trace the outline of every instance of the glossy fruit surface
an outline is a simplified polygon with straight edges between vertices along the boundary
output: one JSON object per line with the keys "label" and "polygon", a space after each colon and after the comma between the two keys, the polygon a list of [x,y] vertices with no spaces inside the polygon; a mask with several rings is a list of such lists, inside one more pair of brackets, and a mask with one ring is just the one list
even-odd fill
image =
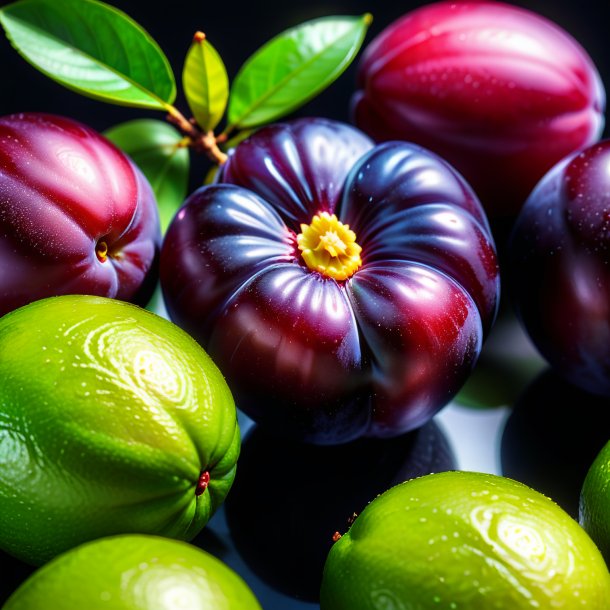
{"label": "glossy fruit surface", "polygon": [[396,142],[374,148],[363,134],[344,124],[317,119],[304,119],[264,128],[238,146],[222,170],[223,183],[200,189],[189,198],[168,229],[161,256],[161,282],[169,316],[199,340],[225,375],[240,408],[257,421],[286,434],[319,443],[344,442],[360,436],[394,436],[423,424],[451,399],[469,373],[495,315],[498,292],[498,273],[495,251],[483,211],[471,189],[452,168],[435,155],[417,146]]}
{"label": "glossy fruit surface", "polygon": [[596,68],[584,49],[566,32],[545,18],[522,8],[498,2],[447,2],[426,5],[408,13],[381,32],[366,48],[359,65],[358,88],[352,101],[354,119],[357,126],[379,141],[399,139],[415,142],[436,152],[456,167],[469,182],[483,203],[490,218],[515,215],[532,189],[545,172],[566,155],[597,140],[604,125],[605,92]]}
{"label": "glossy fruit surface", "polygon": [[420,610],[443,608],[466,608],[470,610],[550,608],[604,610],[610,598],[610,574],[599,551],[581,527],[551,500],[527,486],[505,478],[481,473],[455,471],[424,476],[394,487],[372,501],[330,551],[325,567],[321,591],[321,610],[375,610],[379,608],[416,608]]}
{"label": "glossy fruit surface", "polygon": [[556,370],[570,382],[592,393],[610,396],[610,171],[610,140],[604,140],[562,161],[546,175],[529,197],[515,224],[509,247],[510,288],[519,316],[540,352]]}
{"label": "glossy fruit surface", "polygon": [[139,535],[126,535],[106,538],[84,544],[61,555],[34,573],[8,600],[2,610],[74,610],[78,608],[91,610],[179,610],[260,610],[260,606],[251,591],[238,575],[213,556],[191,545],[159,537]]}
{"label": "glossy fruit surface", "polygon": [[150,185],[131,161],[108,141],[89,127],[67,118],[47,114],[26,113],[0,117],[0,315],[37,299],[62,294],[92,294],[145,304],[151,296],[156,280],[160,233],[156,203]]}
{"label": "glossy fruit surface", "polygon": [[579,522],[595,542],[605,558],[607,563],[610,563],[610,442],[607,442],[602,448],[591,465],[584,480],[580,495],[579,514]]}
{"label": "glossy fruit surface", "polygon": [[0,502],[0,548],[25,561],[38,565],[63,551],[88,540],[117,533],[139,532],[189,539],[199,531],[225,497],[233,481],[240,442],[233,399],[217,368],[194,340],[170,322],[136,306],[106,298],[78,295],[42,299],[9,313],[0,320]]}

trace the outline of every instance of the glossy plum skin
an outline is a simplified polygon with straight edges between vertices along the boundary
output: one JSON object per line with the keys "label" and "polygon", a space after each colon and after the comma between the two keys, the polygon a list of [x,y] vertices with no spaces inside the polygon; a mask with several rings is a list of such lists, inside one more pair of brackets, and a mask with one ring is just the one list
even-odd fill
{"label": "glossy plum skin", "polygon": [[161,239],[156,202],[150,186],[141,173],[125,155],[94,130],[71,119],[49,114],[25,113],[0,117],[0,315],[37,299],[60,294],[92,294],[145,304],[152,294],[158,273],[158,259]]}
{"label": "glossy plum skin", "polygon": [[[440,158],[417,146],[396,142],[374,147],[364,135],[348,125],[319,119],[303,119],[264,128],[239,145],[223,168],[222,183],[200,189],[187,200],[168,229],[161,254],[161,285],[170,317],[198,339],[224,373],[240,408],[258,422],[285,435],[320,444],[336,444],[362,436],[389,437],[421,426],[452,398],[474,365],[484,336],[495,316],[499,285],[495,248],[481,207],[468,185]],[[295,243],[302,223],[309,224],[315,213],[333,212],[354,231],[362,250],[362,266],[346,281],[337,281],[307,268]]]}
{"label": "glossy plum skin", "polygon": [[415,142],[438,153],[462,173],[479,197],[492,221],[514,217],[540,178],[563,157],[598,140],[604,125],[605,92],[597,70],[588,54],[569,34],[545,18],[522,8],[497,2],[441,2],[425,6],[408,13],[381,32],[365,49],[359,65],[357,90],[352,99],[354,123],[377,141],[400,139]]}
{"label": "glossy plum skin", "polygon": [[589,392],[610,397],[610,140],[605,140],[568,157],[551,170],[541,181],[528,199],[516,221],[509,245],[510,290],[518,315],[539,351],[565,379]]}

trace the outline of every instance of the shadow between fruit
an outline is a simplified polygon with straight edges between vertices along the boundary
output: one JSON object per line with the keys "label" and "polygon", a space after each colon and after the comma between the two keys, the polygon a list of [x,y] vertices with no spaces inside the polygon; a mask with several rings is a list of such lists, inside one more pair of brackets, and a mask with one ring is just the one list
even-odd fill
{"label": "shadow between fruit", "polygon": [[21,561],[1,551],[0,552],[0,605],[1,607],[11,594],[34,572],[36,568]]}
{"label": "shadow between fruit", "polygon": [[344,532],[348,527],[350,519],[380,493],[399,482],[429,473],[456,469],[456,459],[442,430],[432,421],[419,429],[391,440],[361,439],[342,446],[323,446],[301,445],[272,436],[259,427],[254,427],[244,440],[235,483],[224,505],[229,529],[237,550],[253,572],[273,588],[291,597],[307,601],[317,601],[324,563],[332,545],[334,532]]}
{"label": "shadow between fruit", "polygon": [[507,297],[503,294],[497,318],[484,345],[476,366],[455,399],[461,406],[483,409],[497,408],[503,406],[512,406],[525,389],[547,365],[545,360],[540,356],[519,322]]}
{"label": "shadow between fruit", "polygon": [[547,369],[536,378],[520,396],[506,422],[501,441],[501,460],[502,474],[522,482],[552,498],[574,518],[578,519],[578,506],[580,491],[588,469],[599,451],[608,440],[607,416],[608,412],[608,399],[586,393],[562,380],[552,369]]}

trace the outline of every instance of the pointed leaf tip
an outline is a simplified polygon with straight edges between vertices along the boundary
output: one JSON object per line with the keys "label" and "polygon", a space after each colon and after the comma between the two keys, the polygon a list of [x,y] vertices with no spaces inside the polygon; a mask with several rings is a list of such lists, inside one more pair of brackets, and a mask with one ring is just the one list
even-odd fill
{"label": "pointed leaf tip", "polygon": [[306,22],[283,32],[264,45],[246,61],[236,76],[229,98],[228,123],[231,128],[256,127],[277,119],[295,110],[326,88],[344,72],[359,51],[372,16],[368,13],[361,16],[344,16],[326,17]]}
{"label": "pointed leaf tip", "polygon": [[229,92],[229,84],[227,72],[220,56],[202,32],[197,32],[194,37],[193,42],[187,53],[182,74],[183,89],[190,109],[202,130],[206,132],[213,130],[223,117],[227,104]]}
{"label": "pointed leaf tip", "polygon": [[165,109],[174,102],[176,94],[176,84],[169,62],[157,44],[143,28],[122,11],[97,0],[63,0],[59,3],[48,0],[19,0],[0,10],[0,22],[13,46],[28,62],[53,80],[81,94],[110,103],[145,108]]}

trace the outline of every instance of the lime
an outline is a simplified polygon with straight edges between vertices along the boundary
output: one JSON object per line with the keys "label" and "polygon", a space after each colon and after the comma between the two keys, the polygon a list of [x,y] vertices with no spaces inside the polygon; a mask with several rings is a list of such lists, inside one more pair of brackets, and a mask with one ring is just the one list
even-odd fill
{"label": "lime", "polygon": [[610,566],[610,441],[603,447],[589,468],[581,490],[579,508],[579,520],[581,524],[598,546],[606,561]]}
{"label": "lime", "polygon": [[2,610],[260,610],[260,606],[252,592],[241,578],[222,562],[211,555],[187,543],[149,535],[122,535],[88,542],[57,557],[38,570],[15,591]]}
{"label": "lime", "polygon": [[570,609],[607,610],[610,597],[610,576],[600,553],[582,528],[554,502],[523,484],[503,477],[478,473],[453,471],[425,476],[395,486],[371,502],[332,548],[326,561],[321,590],[321,610],[481,610]]}
{"label": "lime", "polygon": [[225,497],[233,481],[240,443],[236,411],[230,391],[218,369],[194,340],[169,321],[136,306],[110,299],[86,296],[63,296],[37,301],[0,318],[0,548],[29,563],[40,564],[59,553],[85,541],[112,534],[140,532],[188,540],[200,530]]}

